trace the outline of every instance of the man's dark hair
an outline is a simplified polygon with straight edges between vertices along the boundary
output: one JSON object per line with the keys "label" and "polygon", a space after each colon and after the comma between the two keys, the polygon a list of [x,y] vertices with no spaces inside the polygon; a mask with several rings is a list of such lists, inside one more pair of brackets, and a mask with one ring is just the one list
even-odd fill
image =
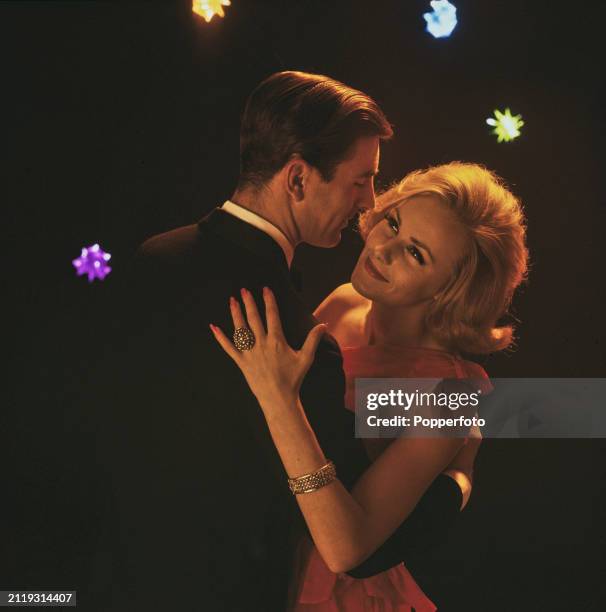
{"label": "man's dark hair", "polygon": [[359,137],[375,135],[382,139],[389,139],[393,134],[391,126],[377,103],[369,96],[326,76],[293,71],[275,73],[261,82],[248,98],[242,118],[240,137],[240,176],[238,189],[262,186],[269,180],[296,154],[319,171],[324,181],[331,180],[338,164],[347,159],[351,148]]}

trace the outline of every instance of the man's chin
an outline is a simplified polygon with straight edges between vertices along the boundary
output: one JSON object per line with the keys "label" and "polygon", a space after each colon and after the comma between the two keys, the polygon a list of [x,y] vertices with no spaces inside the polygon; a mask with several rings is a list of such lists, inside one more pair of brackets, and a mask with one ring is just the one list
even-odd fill
{"label": "man's chin", "polygon": [[336,237],[332,242],[328,248],[333,248],[339,245],[342,239],[342,236],[341,231],[339,231]]}
{"label": "man's chin", "polygon": [[315,247],[322,248],[333,248],[339,245],[342,238],[341,229],[334,234],[324,236],[317,240],[313,242],[309,242],[310,245]]}

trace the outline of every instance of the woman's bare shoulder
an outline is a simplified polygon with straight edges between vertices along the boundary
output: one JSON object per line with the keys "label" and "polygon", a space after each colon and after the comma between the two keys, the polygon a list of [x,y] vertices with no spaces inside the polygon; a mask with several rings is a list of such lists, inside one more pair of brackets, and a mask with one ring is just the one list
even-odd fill
{"label": "woman's bare shoulder", "polygon": [[358,343],[359,329],[359,317],[367,307],[368,300],[357,292],[349,282],[338,287],[319,305],[314,313],[317,319],[328,326],[328,330],[336,339],[341,346],[354,345]]}
{"label": "woman's bare shoulder", "polygon": [[346,283],[338,287],[329,294],[319,305],[314,312],[316,318],[330,326],[337,323],[345,313],[362,304],[365,298],[355,291],[351,283]]}

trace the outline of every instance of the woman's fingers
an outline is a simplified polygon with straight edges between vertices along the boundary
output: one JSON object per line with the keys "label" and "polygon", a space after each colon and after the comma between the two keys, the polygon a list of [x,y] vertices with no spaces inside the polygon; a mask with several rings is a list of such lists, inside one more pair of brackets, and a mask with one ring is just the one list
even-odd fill
{"label": "woman's fingers", "polygon": [[235,330],[241,327],[248,327],[243,315],[240,305],[237,299],[232,296],[229,301],[231,315]]}
{"label": "woman's fingers", "polygon": [[470,429],[469,436],[470,439],[475,439],[481,442],[482,440],[482,435],[481,430],[477,425],[473,425]]}
{"label": "woman's fingers", "polygon": [[265,303],[268,334],[272,334],[279,338],[283,338],[284,337],[278,306],[274,294],[268,287],[264,287],[263,294]]}
{"label": "woman's fingers", "polygon": [[226,336],[220,328],[209,323],[209,326],[214,335],[216,340],[227,354],[237,363],[240,356],[240,352],[235,348],[233,344]]}
{"label": "woman's fingers", "polygon": [[252,331],[257,339],[261,338],[266,334],[265,329],[257,308],[255,300],[252,294],[246,289],[241,289],[241,293],[244,303],[246,311],[246,318],[248,322],[248,326]]}

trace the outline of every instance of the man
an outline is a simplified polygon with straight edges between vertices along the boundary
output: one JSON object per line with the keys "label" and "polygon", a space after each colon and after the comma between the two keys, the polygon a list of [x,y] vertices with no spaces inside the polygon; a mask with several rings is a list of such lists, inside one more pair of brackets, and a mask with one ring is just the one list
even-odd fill
{"label": "man", "polygon": [[[241,177],[232,199],[196,223],[146,240],[121,287],[115,341],[109,343],[112,356],[120,354],[106,401],[105,435],[99,449],[112,468],[112,522],[106,528],[107,557],[99,556],[98,590],[105,590],[103,570],[112,567],[112,594],[98,595],[104,610],[253,610],[277,612],[287,609],[297,543],[305,528],[259,407],[238,369],[216,344],[207,326],[211,321],[229,330],[228,300],[246,286],[258,300],[262,286],[271,286],[278,301],[285,335],[291,346],[300,347],[316,321],[306,309],[288,273],[296,245],[303,242],[322,247],[335,247],[349,220],[361,210],[374,205],[373,179],[378,170],[380,140],[391,137],[392,129],[377,104],[366,95],[327,77],[296,72],[281,72],[263,81],[249,97],[241,123]],[[321,341],[300,393],[307,415],[327,456],[334,461],[340,480],[349,488],[369,464],[359,440],[354,439],[351,416],[344,407],[344,379],[339,348],[328,334]],[[440,532],[458,512],[462,494],[455,481],[443,475],[434,483],[407,522],[352,576],[370,576],[398,563],[430,533]]]}

